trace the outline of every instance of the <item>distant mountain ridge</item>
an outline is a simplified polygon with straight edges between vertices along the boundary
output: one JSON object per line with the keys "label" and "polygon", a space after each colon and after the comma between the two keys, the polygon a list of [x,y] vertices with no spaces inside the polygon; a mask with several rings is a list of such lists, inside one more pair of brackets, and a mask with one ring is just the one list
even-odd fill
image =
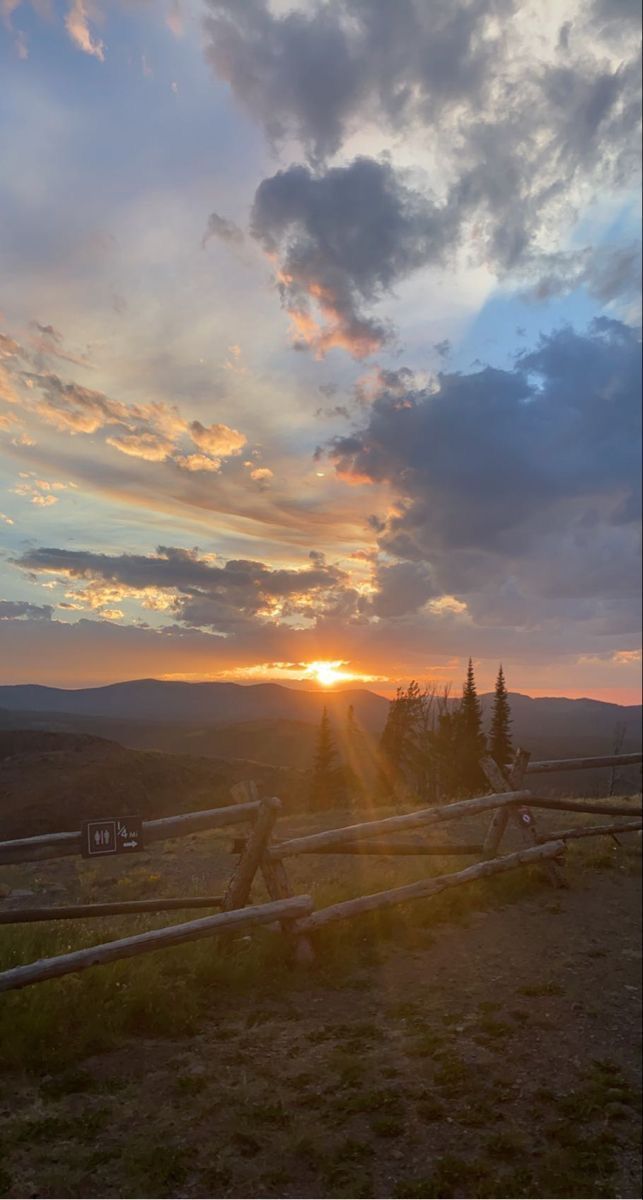
{"label": "distant mountain ridge", "polygon": [[332,713],[344,716],[349,706],[353,706],[356,718],[369,730],[379,730],[385,722],[389,701],[363,688],[336,692],[313,692],[291,689],[276,683],[244,685],[225,682],[208,682],[198,683],[145,679],[113,684],[95,688],[68,690],[30,684],[0,686],[0,708],[33,712],[61,713],[133,720],[184,722],[204,721],[210,724],[232,723],[266,718],[318,722],[325,706]]}
{"label": "distant mountain ridge", "polygon": [[[68,690],[31,684],[0,686],[0,710],[5,710],[3,717],[20,713],[40,714],[43,720],[53,715],[88,718],[102,718],[110,721],[160,723],[182,725],[228,726],[242,722],[284,721],[317,724],[325,706],[335,722],[344,722],[349,706],[353,707],[356,719],[368,731],[378,733],[384,727],[390,700],[366,689],[350,689],[339,691],[305,691],[274,683],[244,685],[225,682],[190,682],[143,679],[90,688]],[[641,705],[625,706],[589,699],[571,699],[560,697],[533,698],[519,693],[510,693],[514,737],[598,737],[602,740],[613,733],[616,724],[624,724],[628,742],[640,737]],[[489,717],[494,694],[486,693],[481,698],[485,722]]]}
{"label": "distant mountain ridge", "polygon": [[[324,707],[328,707],[340,747],[349,704],[363,729],[376,741],[386,721],[390,701],[362,688],[335,692],[310,692],[274,684],[247,685],[140,680],[99,688],[68,690],[30,685],[0,686],[0,731],[32,731],[38,734],[104,738],[131,750],[164,752],[162,757],[189,756],[227,764],[237,778],[255,777],[264,770],[309,771],[314,755],[319,721]],[[616,727],[624,726],[623,753],[641,749],[641,707],[617,705],[589,699],[536,698],[510,693],[513,743],[530,751],[533,760],[605,755],[613,752]],[[558,790],[568,794],[604,794],[609,783],[607,771],[576,772],[546,778],[546,790]],[[619,786],[626,792],[639,789],[640,769],[632,767],[622,774]],[[485,730],[489,728],[493,694],[481,696]]]}

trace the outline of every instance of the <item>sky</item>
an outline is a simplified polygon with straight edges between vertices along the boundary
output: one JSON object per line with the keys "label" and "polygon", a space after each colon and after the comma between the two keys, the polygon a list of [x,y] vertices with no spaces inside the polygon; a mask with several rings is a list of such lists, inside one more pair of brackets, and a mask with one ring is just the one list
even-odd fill
{"label": "sky", "polygon": [[71,0],[0,0],[0,570],[0,674],[3,681],[78,687],[140,677],[359,684],[390,694],[412,678],[459,687],[469,655],[482,691],[491,687],[501,661],[511,691],[636,703],[640,695],[640,5],[632,0]]}

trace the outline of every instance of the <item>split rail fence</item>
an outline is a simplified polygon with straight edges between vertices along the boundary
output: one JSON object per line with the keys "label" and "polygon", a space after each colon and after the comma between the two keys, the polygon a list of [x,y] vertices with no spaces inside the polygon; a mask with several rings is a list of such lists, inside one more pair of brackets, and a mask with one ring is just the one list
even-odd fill
{"label": "split rail fence", "polygon": [[[529,763],[529,753],[518,749],[510,770],[504,773],[490,757],[480,762],[492,789],[491,794],[275,842],[272,833],[282,805],[277,798],[260,799],[254,780],[233,787],[234,805],[142,822],[144,844],[241,824],[250,824],[249,834],[232,845],[237,859],[223,894],[0,910],[0,925],[192,909],[221,909],[218,913],[12,968],[0,973],[0,991],[13,990],[94,966],[185,942],[250,929],[260,925],[278,926],[292,945],[295,959],[302,964],[315,959],[311,935],[329,924],[380,909],[428,897],[469,882],[540,862],[554,887],[567,887],[562,860],[569,840],[631,833],[643,830],[643,810],[628,804],[540,797],[524,786],[525,776],[570,770],[633,765],[642,762],[642,753]],[[463,869],[341,902],[315,911],[310,895],[293,895],[285,864],[286,858],[311,854],[409,855],[474,856],[480,860]],[[0,867],[81,854],[81,832],[77,831],[0,842]],[[481,843],[433,842],[416,837],[399,839],[398,834],[492,813],[484,839]],[[539,834],[532,810],[536,809],[610,816],[610,823],[584,824],[551,833]],[[250,904],[252,885],[258,873],[263,879],[270,901],[263,904]],[[520,848],[500,855],[501,844],[509,827],[519,834]]]}

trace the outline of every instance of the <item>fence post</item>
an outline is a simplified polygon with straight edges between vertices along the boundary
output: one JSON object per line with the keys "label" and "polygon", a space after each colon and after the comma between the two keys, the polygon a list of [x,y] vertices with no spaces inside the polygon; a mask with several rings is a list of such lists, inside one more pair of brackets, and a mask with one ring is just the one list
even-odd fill
{"label": "fence post", "polygon": [[[287,899],[293,895],[284,863],[280,860],[271,858],[268,852],[272,831],[271,825],[268,837],[264,842],[258,864],[269,896],[272,901]],[[316,957],[309,936],[297,933],[297,923],[293,921],[282,921],[281,926],[283,934],[293,943],[296,961],[303,965],[312,963]],[[231,790],[232,798],[240,802],[258,800],[258,787],[253,779],[236,784]]]}
{"label": "fence post", "polygon": [[[492,858],[496,856],[507,826],[510,811],[505,807],[497,809],[492,818],[483,844],[483,857]],[[494,790],[504,792],[508,787],[508,780],[491,756],[481,759],[480,766]],[[516,790],[520,790],[530,756],[529,752],[518,749],[515,754],[509,777],[512,786],[509,790],[514,790],[513,785],[516,781]]]}
{"label": "fence post", "polygon": [[280,801],[274,798],[261,801],[257,817],[245,844],[244,848],[233,871],[224,895],[222,907],[224,912],[244,907],[248,900],[253,880],[260,864],[280,808]]}
{"label": "fence post", "polygon": [[[498,810],[492,819],[484,842],[483,853],[486,858],[492,858],[496,855],[509,819],[513,820],[520,833],[521,839],[525,845],[529,847],[540,844],[532,813],[526,805],[521,805],[519,810]],[[501,785],[506,789],[519,790],[528,766],[530,755],[526,750],[517,749],[508,781],[494,760],[489,755],[481,760],[481,766],[492,787],[496,790]],[[551,884],[558,888],[566,887],[567,883],[563,872],[559,864],[553,861],[545,861],[544,866]]]}

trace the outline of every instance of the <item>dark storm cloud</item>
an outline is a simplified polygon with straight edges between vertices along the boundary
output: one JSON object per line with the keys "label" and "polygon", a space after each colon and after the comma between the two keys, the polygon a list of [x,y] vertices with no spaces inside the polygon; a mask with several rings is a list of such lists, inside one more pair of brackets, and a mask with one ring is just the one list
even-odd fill
{"label": "dark storm cloud", "polygon": [[437,392],[410,390],[402,397],[383,390],[372,406],[367,427],[349,437],[335,439],[330,452],[342,477],[391,484],[398,501],[378,530],[379,546],[400,560],[428,564],[441,592],[471,595],[497,585],[499,578],[516,577],[516,592],[530,597],[530,611],[538,613],[538,598],[636,596],[638,526],[641,362],[639,341],[632,329],[601,317],[584,337],[567,328],[544,338],[508,372],[487,368],[470,375],[442,374]]}
{"label": "dark storm cloud", "polygon": [[239,628],[248,622],[276,617],[311,617],[313,600],[315,615],[340,611],[347,617],[355,608],[355,594],[347,586],[347,575],[336,566],[330,565],[316,551],[310,554],[310,566],[299,569],[274,569],[259,561],[231,560],[221,566],[194,550],[160,546],[155,555],[111,555],[44,547],[28,551],[16,560],[16,564],[36,577],[44,572],[91,584],[97,583],[123,588],[123,596],[140,593],[159,592],[169,598],[174,616],[189,625],[211,627],[223,632]]}
{"label": "dark storm cloud", "polygon": [[422,608],[428,599],[436,595],[437,591],[434,579],[425,564],[417,562],[400,562],[387,565],[380,564],[375,572],[374,582],[377,589],[372,606],[373,614],[379,617],[396,617],[415,612]]}
{"label": "dark storm cloud", "polygon": [[[417,268],[439,265],[466,247],[470,263],[484,264],[498,276],[542,281],[544,295],[563,289],[569,274],[599,297],[618,293],[621,272],[594,271],[582,258],[551,268],[563,211],[570,215],[596,187],[620,187],[630,183],[639,163],[640,73],[638,47],[630,47],[621,61],[604,53],[600,13],[589,9],[546,54],[537,53],[512,0],[401,0],[346,0],[311,4],[306,10],[275,14],[264,0],[209,0],[208,56],[216,71],[273,141],[294,135],[315,169],[295,165],[262,183],[254,200],[253,233],[275,261],[284,302],[295,322],[298,348],[309,346],[322,355],[329,346],[341,345],[360,358],[380,348],[392,331],[367,310]],[[347,166],[327,168],[328,157],[344,147],[348,135],[373,125],[385,134],[412,132],[440,164],[436,179],[443,189],[438,200],[417,191],[389,164],[363,158]],[[316,302],[327,325],[320,328],[311,308]]]}
{"label": "dark storm cloud", "polygon": [[0,601],[0,620],[15,620],[19,619],[40,620],[50,621],[52,617],[54,609],[51,605],[40,605],[24,601],[5,601]]}
{"label": "dark storm cloud", "polygon": [[541,301],[570,292],[584,285],[590,294],[604,304],[620,297],[636,299],[641,290],[641,247],[637,243],[623,246],[606,245],[595,249],[589,247],[581,251],[548,255],[535,262],[534,267],[539,276],[537,283],[525,293],[528,298]]}
{"label": "dark storm cloud", "polygon": [[[383,323],[364,314],[362,306],[372,304],[420,266],[443,263],[457,232],[457,218],[447,209],[412,188],[388,162],[359,157],[349,164],[317,174],[305,166],[293,166],[262,182],[256,193],[251,220],[252,232],[267,254],[278,261],[281,296],[302,340],[321,352],[333,345],[343,345],[360,358],[386,342],[391,333]],[[320,329],[311,313],[311,305],[317,305],[327,324]]]}
{"label": "dark storm cloud", "polygon": [[640,0],[595,0],[592,6],[593,14],[597,20],[613,23],[623,22],[633,24],[636,29],[640,29],[641,15],[641,7]]}
{"label": "dark storm cloud", "polygon": [[276,142],[293,133],[304,146],[311,160],[318,161],[338,151],[355,120],[381,120],[394,129],[413,116],[432,121],[442,110],[476,98],[479,108],[489,96],[492,71],[503,44],[503,30],[493,23],[494,17],[509,18],[516,5],[510,0],[471,0],[467,3],[433,0],[429,6],[421,0],[346,0],[313,4],[304,11],[273,14],[265,0],[207,0],[211,15],[204,20],[209,40],[206,53],[217,75],[228,82],[239,103],[263,126],[270,141]]}

